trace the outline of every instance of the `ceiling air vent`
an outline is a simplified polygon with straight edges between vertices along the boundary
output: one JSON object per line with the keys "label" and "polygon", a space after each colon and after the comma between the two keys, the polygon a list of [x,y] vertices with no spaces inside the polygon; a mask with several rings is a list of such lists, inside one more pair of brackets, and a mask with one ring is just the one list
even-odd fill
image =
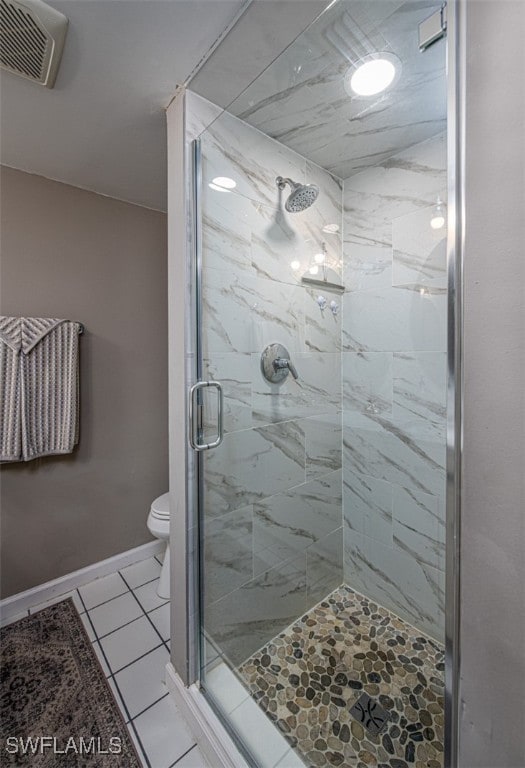
{"label": "ceiling air vent", "polygon": [[0,0],[0,63],[3,68],[15,74],[37,82],[51,89],[54,85],[66,35],[68,20],[63,14],[39,0]]}

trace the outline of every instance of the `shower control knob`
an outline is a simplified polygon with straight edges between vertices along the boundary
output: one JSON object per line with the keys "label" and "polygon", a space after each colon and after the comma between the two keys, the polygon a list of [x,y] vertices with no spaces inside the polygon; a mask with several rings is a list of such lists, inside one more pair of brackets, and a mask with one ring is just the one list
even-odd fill
{"label": "shower control knob", "polygon": [[296,381],[298,378],[298,374],[296,369],[292,362],[287,358],[278,358],[273,361],[273,366],[276,371],[284,369],[288,369]]}
{"label": "shower control knob", "polygon": [[339,310],[339,306],[335,300],[332,300],[330,303],[330,308],[332,312],[332,313],[335,317],[337,315]]}
{"label": "shower control knob", "polygon": [[287,377],[290,372],[294,379],[298,380],[298,374],[296,369],[290,358],[288,350],[282,345],[278,343],[274,343],[266,346],[261,355],[261,371],[264,377],[268,382],[276,384],[282,383]]}
{"label": "shower control knob", "polygon": [[317,299],[317,302],[320,309],[323,310],[326,308],[327,304],[327,300],[321,295],[319,295]]}

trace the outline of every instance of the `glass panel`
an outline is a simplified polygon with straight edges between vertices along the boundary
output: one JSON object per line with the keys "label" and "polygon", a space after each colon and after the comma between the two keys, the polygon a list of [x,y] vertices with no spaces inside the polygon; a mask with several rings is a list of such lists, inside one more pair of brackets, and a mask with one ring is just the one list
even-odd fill
{"label": "glass panel", "polygon": [[[446,91],[444,39],[420,53],[417,25],[441,6],[416,2],[339,0],[201,134],[202,378],[220,380],[224,391],[224,443],[202,456],[201,538],[202,687],[259,765],[355,765],[384,763],[441,765],[443,752],[443,692],[446,345]],[[371,97],[353,95],[348,83],[360,62],[377,61],[379,52],[398,69],[388,90]],[[205,429],[215,434],[215,405],[205,402]],[[191,102],[194,113],[211,108],[195,98]]]}

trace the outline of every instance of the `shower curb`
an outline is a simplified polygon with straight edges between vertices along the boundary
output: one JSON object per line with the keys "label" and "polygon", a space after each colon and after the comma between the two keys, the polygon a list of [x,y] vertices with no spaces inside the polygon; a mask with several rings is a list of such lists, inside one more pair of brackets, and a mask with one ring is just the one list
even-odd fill
{"label": "shower curb", "polygon": [[186,687],[170,661],[167,663],[165,681],[170,694],[181,712],[200,748],[212,768],[248,768],[248,764],[238,750],[232,738],[228,733],[196,684]]}

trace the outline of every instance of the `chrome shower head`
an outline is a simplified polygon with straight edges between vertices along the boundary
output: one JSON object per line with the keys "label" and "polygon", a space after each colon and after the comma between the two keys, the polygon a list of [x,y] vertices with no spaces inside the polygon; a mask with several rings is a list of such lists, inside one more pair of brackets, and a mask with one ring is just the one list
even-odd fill
{"label": "chrome shower head", "polygon": [[319,191],[318,186],[311,184],[303,185],[295,182],[289,178],[284,178],[280,176],[276,178],[277,187],[281,190],[285,189],[286,184],[290,184],[291,192],[285,203],[285,207],[288,212],[299,212],[303,211],[312,205],[318,197]]}

